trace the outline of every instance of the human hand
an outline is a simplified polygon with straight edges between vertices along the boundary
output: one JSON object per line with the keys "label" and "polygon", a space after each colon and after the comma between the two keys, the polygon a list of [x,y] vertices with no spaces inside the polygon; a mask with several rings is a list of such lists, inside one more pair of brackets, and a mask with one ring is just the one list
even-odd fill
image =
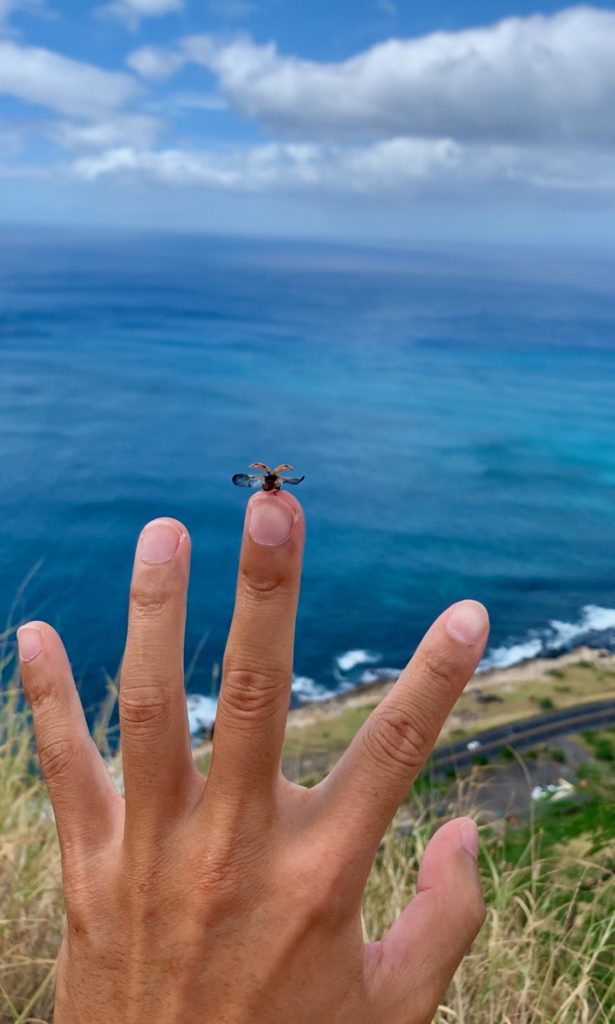
{"label": "human hand", "polygon": [[196,770],[191,753],[183,685],[183,640],[190,551],[189,535],[178,521],[161,519],[147,525],[139,540],[133,573],[128,630],[119,697],[125,799],[120,797],[89,734],[62,641],[48,624],[33,621],[18,631],[22,674],[33,717],[40,760],[53,804],[61,848],[67,922],[57,972],[55,1024],[167,1024],[191,1021],[205,1024],[428,1024],[454,971],[482,925],[484,910],[476,862],[477,830],[468,818],[449,822],[438,831],[425,851],[413,900],[380,942],[363,943],[360,913],[363,890],[382,835],[431,750],[446,717],[482,655],[488,631],[486,611],[475,602],[462,602],[440,615],[388,696],[376,708],[332,773],[312,790],[293,784],[280,775],[280,760],[292,675],[294,627],[304,538],[304,518],[297,500],[282,492],[256,494],[248,504],[233,619],[225,655],[211,766],[207,780]]}

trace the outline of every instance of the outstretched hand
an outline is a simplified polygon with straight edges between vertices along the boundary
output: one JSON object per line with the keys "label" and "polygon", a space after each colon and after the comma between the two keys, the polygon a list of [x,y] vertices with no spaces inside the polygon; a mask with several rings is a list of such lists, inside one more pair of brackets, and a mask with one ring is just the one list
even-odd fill
{"label": "outstretched hand", "polygon": [[120,797],[90,736],[62,642],[50,625],[32,621],[18,631],[22,674],[33,717],[40,760],[53,804],[61,848],[67,922],[58,963],[55,1024],[179,1024],[428,1024],[459,962],[482,925],[484,910],[477,867],[478,831],[469,819],[452,820],[437,832],[424,852],[415,898],[379,942],[364,944],[360,913],[363,890],[383,834],[432,748],[446,717],[481,658],[489,629],[484,607],[469,600],[450,607],[434,623],[392,690],[372,713],[330,775],[311,790],[294,784],[281,776],[280,763],[292,676],[294,631],[304,537],[302,508],[291,495],[259,492],[248,503],[233,620],[225,654],[211,765],[207,779],[196,770],[191,753],[183,681],[183,644],[191,541],[184,526],[170,518],[150,522],[139,538],[133,573],[127,642],[122,666],[119,702],[125,798]]}

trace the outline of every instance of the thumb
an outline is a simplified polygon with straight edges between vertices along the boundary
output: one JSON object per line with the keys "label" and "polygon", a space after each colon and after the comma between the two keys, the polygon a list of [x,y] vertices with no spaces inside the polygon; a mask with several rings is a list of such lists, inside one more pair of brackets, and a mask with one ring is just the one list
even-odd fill
{"label": "thumb", "polygon": [[374,998],[382,1019],[404,1022],[411,1018],[417,1024],[430,1022],[455,971],[477,935],[485,919],[485,909],[477,863],[479,843],[477,826],[470,818],[458,818],[442,826],[432,838],[424,853],[417,880],[417,894],[380,942],[369,945],[365,950],[373,971]]}

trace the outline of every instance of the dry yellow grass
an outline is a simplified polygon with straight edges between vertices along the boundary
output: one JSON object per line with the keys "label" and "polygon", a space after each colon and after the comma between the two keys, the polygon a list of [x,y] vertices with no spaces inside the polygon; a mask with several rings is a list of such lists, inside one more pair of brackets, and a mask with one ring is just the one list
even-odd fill
{"label": "dry yellow grass", "polygon": [[63,913],[59,880],[60,864],[53,820],[45,789],[34,769],[29,718],[19,706],[15,690],[5,694],[0,723],[0,1020],[20,1022],[47,1021],[51,1019],[51,989]]}
{"label": "dry yellow grass", "polygon": [[[481,870],[488,909],[483,931],[458,971],[435,1020],[437,1024],[613,1024],[615,1017],[615,989],[613,979],[615,956],[615,886],[607,852],[591,853],[587,840],[573,840],[555,854],[540,856],[533,841],[510,861],[501,835],[484,836]],[[405,842],[391,832],[372,874],[366,895],[364,917],[369,938],[377,937],[401,910],[412,891],[418,860],[429,830],[420,828],[411,842]]]}
{"label": "dry yellow grass", "polygon": [[[614,1024],[615,994],[612,968],[615,957],[615,894],[613,848],[585,833],[544,844],[537,828],[528,838],[485,827],[481,865],[489,907],[487,921],[479,939],[459,971],[436,1018],[438,1024]],[[0,718],[0,1021],[30,1024],[51,1021],[54,966],[62,925],[62,910],[58,853],[52,815],[33,757],[29,716],[19,705],[16,688],[5,693]],[[364,916],[368,937],[376,937],[397,916],[412,894],[419,857],[433,825],[428,814],[417,811],[414,835],[407,839],[392,828],[376,861],[366,895]],[[460,814],[469,810],[465,799]]]}

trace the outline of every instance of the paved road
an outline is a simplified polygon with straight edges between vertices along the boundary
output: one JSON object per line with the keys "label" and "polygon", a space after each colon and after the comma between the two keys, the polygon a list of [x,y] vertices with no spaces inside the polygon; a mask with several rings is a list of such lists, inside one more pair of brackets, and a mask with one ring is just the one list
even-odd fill
{"label": "paved road", "polygon": [[[480,756],[489,758],[499,753],[504,748],[511,747],[520,752],[532,748],[548,739],[575,732],[604,728],[615,724],[615,699],[579,705],[529,718],[480,733],[451,745],[439,747],[432,758],[432,770],[443,771],[470,767]],[[468,742],[480,744],[472,750],[468,750]]]}

